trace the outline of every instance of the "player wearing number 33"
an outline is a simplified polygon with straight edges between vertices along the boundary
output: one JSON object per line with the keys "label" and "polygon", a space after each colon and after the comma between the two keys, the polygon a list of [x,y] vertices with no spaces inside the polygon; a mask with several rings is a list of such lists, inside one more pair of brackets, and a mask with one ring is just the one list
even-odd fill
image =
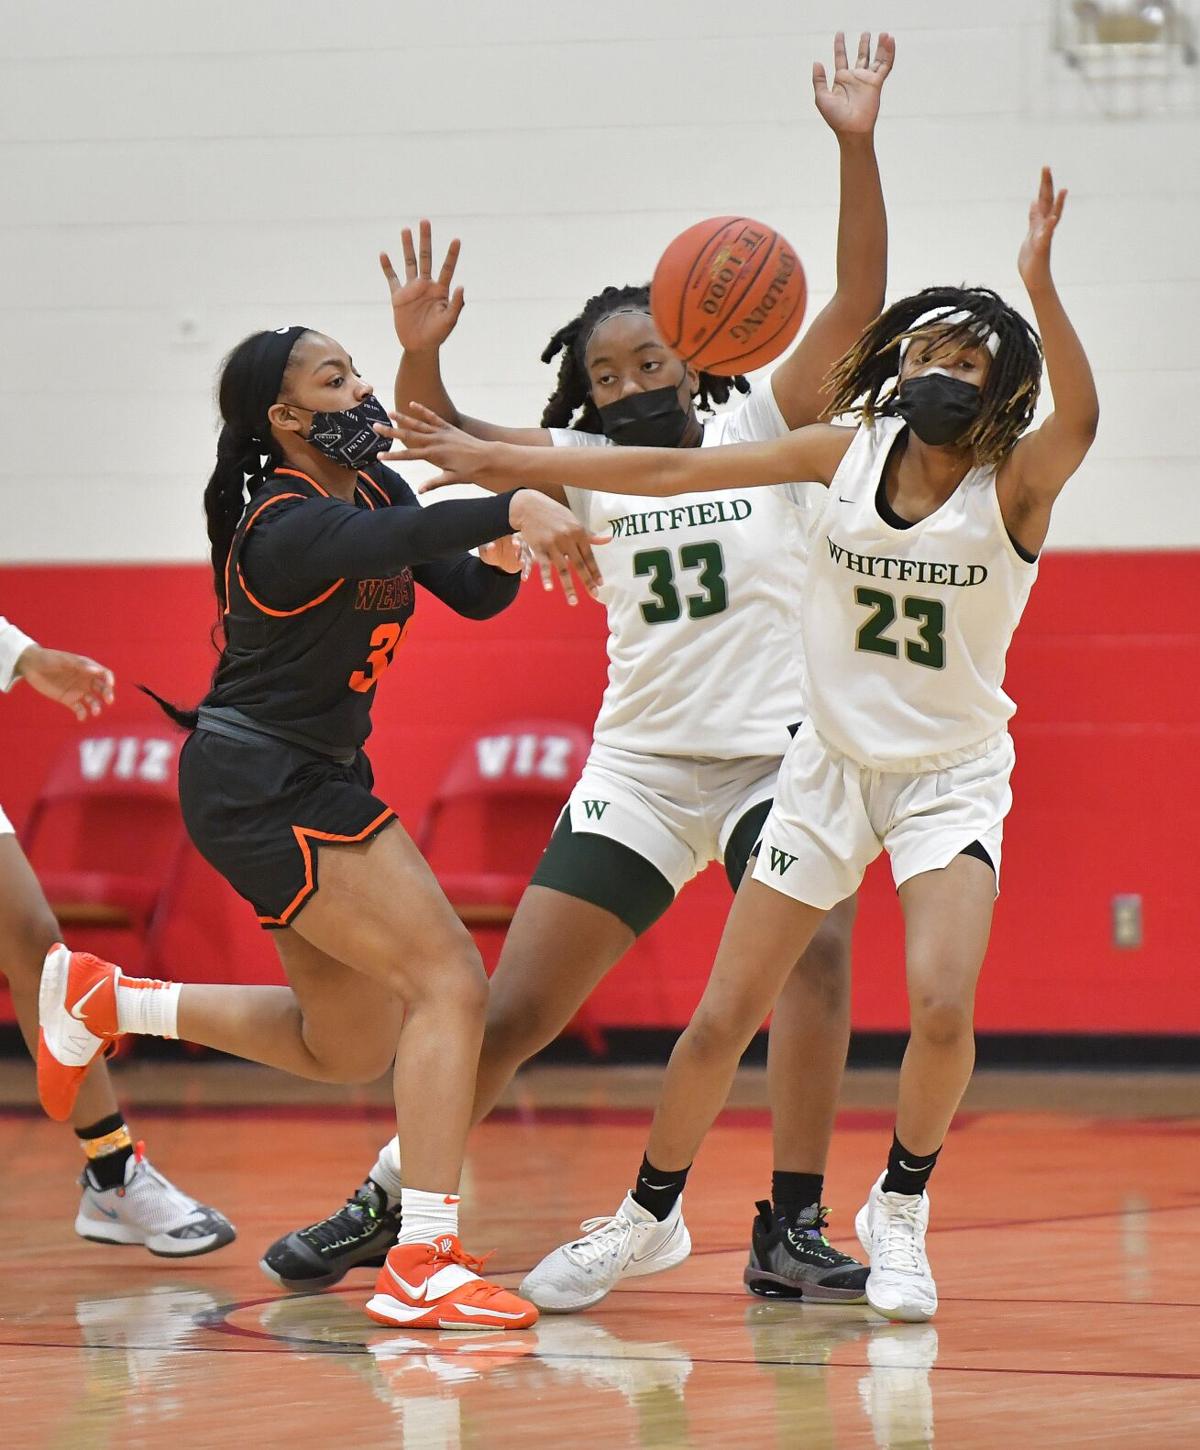
{"label": "player wearing number 33", "polygon": [[[612,535],[602,550],[610,673],[588,760],[516,911],[491,981],[473,1114],[476,1122],[492,1111],[517,1069],[559,1033],[641,934],[666,914],[686,881],[718,861],[736,892],[770,806],[790,726],[805,715],[793,590],[806,512],[781,490],[728,490],[669,501],[562,488],[556,480],[536,485],[566,504],[587,528]],[[796,347],[753,392],[747,380],[696,370],[666,345],[651,316],[647,286],[606,286],[552,336],[542,361],[558,360],[557,382],[537,428],[506,427],[459,412],[442,379],[441,353],[462,311],[463,289],[453,286],[460,245],[452,239],[440,272],[435,271],[430,224],[404,235],[403,279],[383,257],[402,357],[396,381],[397,407],[417,399],[479,439],[528,444],[549,458],[592,449],[621,457],[625,482],[635,481],[638,443],[722,455],[722,444],[776,439],[821,416],[823,376],[883,305],[888,228],[872,137],[895,48],[889,35],[861,35],[856,53],[835,36],[832,85],[819,62],[814,67],[814,103],[838,142],[840,183],[835,289]],[[782,991],[772,1020],[768,1056],[774,1151],[770,1198],[757,1205],[743,1278],[751,1292],[840,1303],[861,1302],[867,1270],[827,1241],[824,1173],[849,1033],[849,946],[854,900],[831,912]],[[663,1175],[648,1168],[614,1214],[596,1217],[564,1255],[561,1274],[531,1275],[521,1291],[543,1310],[580,1309],[596,1303],[623,1277],[677,1266],[689,1252],[683,1174]],[[383,1147],[361,1187],[328,1217],[296,1229],[267,1248],[261,1266],[295,1291],[327,1286],[387,1248],[404,1170],[394,1140]],[[750,395],[710,419],[702,416],[737,393]]]}
{"label": "player wearing number 33", "polygon": [[394,814],[374,793],[365,744],[375,690],[410,624],[418,584],[470,618],[488,618],[511,602],[519,586],[520,552],[509,536],[517,529],[547,568],[575,568],[594,588],[600,583],[586,532],[563,506],[527,490],[421,508],[403,480],[375,461],[382,445],[371,424],[387,415],[339,343],[304,327],[249,336],[226,360],[218,391],[224,425],[205,501],[223,648],[210,692],[194,712],[159,703],[191,732],[180,756],[180,793],[185,823],[198,849],[272,928],[291,987],[196,985],[126,978],[116,967],[83,954],[51,953],[42,974],[38,1090],[51,1116],[67,1117],[88,1067],[107,1042],[127,1032],[183,1038],[320,1081],[371,1081],[394,1065],[398,1132],[405,1156],[404,1228],[367,1310],[376,1319],[413,1328],[523,1328],[537,1319],[533,1306],[483,1279],[458,1241],[457,1196],[486,1000],[486,980],[477,951]]}
{"label": "player wearing number 33", "polygon": [[[1099,415],[1091,369],[1050,276],[1050,244],[1065,201],[1044,170],[1018,263],[1042,337],[992,291],[935,287],[896,303],[871,324],[830,375],[826,417],[858,416],[858,428],[812,425],[773,441],[711,449],[543,451],[477,440],[422,409],[391,432],[444,474],[501,489],[512,479],[658,496],[809,480],[828,488],[810,536],[799,598],[809,714],[786,754],[753,874],[740,887],[704,997],[672,1056],[645,1157],[665,1176],[687,1167],[726,1098],[739,1058],[828,910],[856,888],[869,861],[887,850],[905,917],[911,1034],[901,1071],[896,1129],[889,1161],[857,1219],[858,1234],[872,1261],[866,1298],[884,1316],[921,1321],[933,1315],[938,1299],[924,1244],[929,1211],[925,1185],[973,1068],[973,996],[990,929],[1014,754],[1006,725],[1015,707],[1003,690],[1006,651],[1034,581],[1055,498],[1091,447]],[[1042,370],[1042,348],[1056,406],[1043,424],[1030,432]]]}

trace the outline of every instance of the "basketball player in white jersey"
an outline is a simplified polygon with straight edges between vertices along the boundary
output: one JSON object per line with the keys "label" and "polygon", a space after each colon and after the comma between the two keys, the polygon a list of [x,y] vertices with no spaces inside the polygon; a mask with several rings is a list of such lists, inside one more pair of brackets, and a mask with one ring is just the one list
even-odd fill
{"label": "basketball player in white jersey", "polygon": [[[781,492],[729,490],[662,508],[656,500],[564,490],[551,481],[544,490],[567,502],[593,534],[613,535],[600,552],[609,629],[610,675],[588,762],[512,923],[492,984],[475,1100],[475,1117],[486,1116],[519,1066],[561,1032],[593,989],[698,871],[721,860],[736,890],[769,808],[789,729],[805,715],[794,582],[803,540],[802,512]],[[626,453],[628,444],[661,443],[689,452],[734,442],[778,438],[820,415],[822,376],[881,304],[886,274],[886,219],[871,137],[894,49],[890,36],[862,37],[853,67],[837,35],[833,84],[815,67],[816,103],[841,145],[841,188],[836,293],[790,357],[738,407],[702,423],[695,411],[749,385],[693,371],[661,343],[649,313],[646,287],[607,288],[553,338],[543,360],[562,352],[558,384],[539,429],[505,429],[458,414],[441,381],[438,352],[463,306],[461,289],[452,291],[457,242],[435,282],[428,225],[420,226],[419,253],[405,236],[406,280],[389,273],[397,332],[405,351],[395,389],[399,407],[416,398],[454,417],[475,436],[555,449]],[[823,1175],[849,1032],[849,945],[853,900],[836,908],[781,998],[771,1029],[768,1068],[776,1140],[771,1202],[758,1204],[746,1283],[756,1293],[861,1303],[866,1270],[824,1238]],[[262,1262],[267,1273],[291,1288],[323,1288],[356,1264],[372,1263],[391,1245],[400,1180],[394,1139],[344,1209],[271,1245]],[[680,1262],[691,1244],[681,1211],[683,1175],[647,1175],[584,1252],[648,1272]]]}
{"label": "basketball player in white jersey", "polygon": [[[80,1183],[82,1194],[74,1229],[81,1237],[108,1244],[141,1245],[160,1257],[184,1257],[206,1253],[233,1240],[236,1231],[224,1216],[179,1190],[152,1166],[134,1140],[117,1103],[105,1062],[97,1061],[81,1088],[70,1118],[86,1160]],[[0,808],[0,973],[7,977],[18,1022],[28,1047],[36,1053],[38,1026],[38,993],[43,961],[63,935],[6,815]],[[41,646],[17,627],[0,616],[0,691],[9,692],[21,679],[40,694],[67,707],[81,722],[95,716],[113,700],[113,674],[89,658]]]}
{"label": "basketball player in white jersey", "polygon": [[[870,860],[887,850],[904,912],[911,1033],[901,1070],[896,1128],[886,1170],[872,1188],[855,1226],[870,1260],[867,1302],[888,1318],[919,1321],[934,1314],[938,1299],[925,1248],[929,1209],[925,1186],[974,1065],[973,1001],[998,888],[1003,821],[1009,809],[1013,747],[1006,725],[1016,707],[1003,691],[1006,651],[1035,578],[1055,499],[1094,441],[1099,406],[1090,367],[1051,278],[1049,247],[1065,201],[1045,170],[1018,261],[1041,334],[987,289],[933,288],[897,303],[875,321],[833,371],[826,417],[857,415],[859,428],[813,425],[774,441],[723,449],[577,453],[548,461],[536,450],[479,441],[426,413],[402,420],[403,458],[425,458],[445,471],[434,484],[468,479],[496,488],[554,477],[570,486],[668,496],[809,479],[827,486],[799,588],[809,713],[788,751],[752,875],[740,887],[704,997],[671,1058],[645,1161],[666,1177],[687,1167],[725,1100],[742,1053],[828,910],[856,889]],[[593,1303],[621,1274],[596,1254],[584,1272],[579,1242],[554,1251],[528,1275],[521,1291],[536,1302]],[[1055,410],[1029,433],[1040,385],[1043,349]]]}

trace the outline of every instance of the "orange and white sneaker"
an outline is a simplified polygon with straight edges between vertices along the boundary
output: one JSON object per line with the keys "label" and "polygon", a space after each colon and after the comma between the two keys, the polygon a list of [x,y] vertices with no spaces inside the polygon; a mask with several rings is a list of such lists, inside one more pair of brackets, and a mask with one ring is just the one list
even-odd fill
{"label": "orange and white sneaker", "polygon": [[37,1060],[37,1080],[40,1103],[51,1118],[62,1121],[69,1117],[83,1079],[94,1058],[119,1035],[117,1026],[116,987],[120,969],[88,953],[72,953],[64,944],[57,944],[49,951],[43,967],[39,996],[39,1038]]}
{"label": "orange and white sneaker", "polygon": [[500,1286],[483,1279],[477,1271],[485,1262],[464,1252],[457,1236],[446,1234],[432,1243],[398,1244],[390,1250],[377,1279],[374,1294],[366,1306],[366,1313],[377,1322],[394,1327],[462,1330],[526,1329],[539,1319],[536,1307]]}

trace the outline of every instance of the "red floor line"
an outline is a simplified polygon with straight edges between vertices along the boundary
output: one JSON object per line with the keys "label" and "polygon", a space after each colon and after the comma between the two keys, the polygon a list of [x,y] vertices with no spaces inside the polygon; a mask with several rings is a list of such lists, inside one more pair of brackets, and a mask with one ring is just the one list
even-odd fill
{"label": "red floor line", "polygon": [[[6,1348],[51,1348],[67,1350],[111,1352],[133,1350],[162,1351],[161,1344],[133,1345],[126,1342],[116,1343],[73,1343],[56,1341],[8,1340],[2,1342]],[[235,1349],[219,1346],[173,1345],[169,1353],[216,1353],[278,1355],[288,1352],[284,1347],[269,1348],[251,1348]],[[341,1352],[359,1353],[364,1351],[353,1349]],[[335,1352],[339,1352],[337,1346],[326,1346]]]}
{"label": "red floor line", "polygon": [[[1200,1301],[1164,1301],[1076,1299],[1059,1296],[1048,1298],[1016,1298],[1010,1299],[941,1294],[938,1299],[942,1305],[998,1304],[1014,1309],[1038,1305],[1063,1305],[1073,1307],[1115,1307],[1123,1310],[1179,1308],[1185,1310],[1200,1310]],[[783,1299],[752,1295],[747,1291],[668,1288],[647,1287],[614,1289],[612,1293],[624,1296],[653,1294],[680,1297],[709,1297],[741,1299],[748,1303],[763,1303],[778,1304],[789,1302]],[[823,1310],[860,1310],[866,1308],[865,1301],[854,1303],[815,1302],[808,1307]]]}
{"label": "red floor line", "polygon": [[[1037,1227],[1124,1217],[1131,1210],[1117,1209],[1076,1214],[1027,1219],[990,1220],[955,1224],[935,1224],[930,1230],[931,1240],[945,1234],[1012,1228]],[[1200,1211],[1200,1198],[1193,1203],[1140,1207],[1134,1211],[1139,1217],[1167,1213]],[[692,1257],[745,1251],[747,1245],[742,1244],[717,1248],[693,1248]],[[855,1242],[848,1235],[840,1234],[830,1241],[837,1242]]]}
{"label": "red floor line", "polygon": [[[948,1365],[935,1364],[927,1368],[929,1373],[952,1373],[1025,1376],[1184,1381],[1200,1381],[1200,1373],[1097,1370]],[[746,1366],[832,1370],[879,1371],[870,1361],[778,1360],[738,1357],[723,1359],[685,1354],[677,1356],[635,1356],[639,1362],[704,1364],[718,1366]],[[15,1340],[6,1342],[7,1347],[91,1351],[161,1350],[161,1345],[99,1344]],[[283,1349],[231,1349],[224,1346],[201,1346],[173,1345],[170,1353],[224,1353],[269,1355],[287,1352]],[[577,1355],[534,1352],[528,1360],[555,1360],[629,1363],[630,1356]],[[324,1343],[320,1352],[347,1355],[370,1353],[366,1345],[337,1345]],[[448,1352],[445,1343],[405,1351],[414,1354],[444,1355]],[[885,1369],[924,1369],[921,1365],[892,1365]]]}
{"label": "red floor line", "polygon": [[[179,1103],[143,1102],[134,1097],[129,1104],[132,1116],[155,1118],[164,1117],[185,1120],[262,1118],[279,1121],[301,1121],[316,1118],[326,1121],[386,1121],[394,1118],[394,1108],[385,1104],[339,1104]],[[487,1122],[545,1125],[650,1123],[653,1107],[530,1107],[515,1105],[494,1109]],[[1075,1125],[1086,1131],[1139,1130],[1169,1131],[1183,1136],[1200,1135],[1200,1115],[1184,1114],[1169,1119],[1157,1114],[1144,1116],[1071,1118]],[[894,1110],[849,1108],[839,1111],[835,1127],[838,1132],[873,1131],[893,1127]],[[1067,1110],[1030,1108],[1013,1110],[975,1109],[959,1113],[950,1128],[953,1133],[1014,1111],[1053,1118],[1070,1118]],[[768,1126],[771,1120],[768,1107],[730,1106],[721,1111],[718,1126]],[[42,1109],[34,1102],[0,1104],[0,1121],[43,1117]]]}

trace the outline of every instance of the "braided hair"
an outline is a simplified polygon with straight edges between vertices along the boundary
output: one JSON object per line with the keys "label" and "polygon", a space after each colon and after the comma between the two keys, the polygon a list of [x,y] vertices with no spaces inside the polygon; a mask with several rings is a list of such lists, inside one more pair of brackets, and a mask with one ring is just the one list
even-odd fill
{"label": "braided hair", "polygon": [[217,459],[203,494],[214,586],[221,620],[227,604],[224,568],[247,500],[283,460],[272,432],[267,410],[277,401],[296,343],[309,329],[300,326],[276,331],[260,331],[244,339],[224,358],[218,380],[217,398],[222,424],[217,443]]}
{"label": "braided hair", "polygon": [[[541,419],[541,426],[563,428],[592,433],[602,432],[599,413],[592,399],[585,359],[588,342],[597,325],[616,313],[630,311],[650,312],[650,288],[643,286],[610,286],[588,299],[580,313],[555,333],[541,355],[541,361],[549,363],[562,352],[555,391],[548,400]],[[717,406],[726,402],[734,389],[741,393],[750,392],[749,382],[742,376],[725,377],[701,371],[696,402],[702,410],[710,412]]]}
{"label": "braided hair", "polygon": [[980,413],[960,441],[972,451],[977,466],[999,466],[1031,423],[1039,396],[1042,368],[1041,340],[1032,326],[992,290],[979,287],[929,287],[894,304],[866,327],[853,347],[832,368],[824,381],[829,398],[822,416],[827,419],[847,414],[869,423],[877,416],[894,416],[899,379],[901,342],[914,335],[914,325],[925,312],[944,307],[969,314],[966,320],[952,324],[928,323],[917,331],[940,326],[939,348],[979,342],[981,333],[994,332],[1000,343],[983,382]]}
{"label": "braided hair", "polygon": [[[311,330],[302,326],[254,333],[237,345],[225,358],[218,378],[217,399],[222,422],[215,463],[204,492],[204,505],[218,612],[212,635],[214,646],[225,630],[224,617],[227,601],[225,569],[246,502],[283,461],[267,413],[278,398],[298,339]],[[197,711],[181,709],[142,684],[138,686],[176,723],[189,731],[197,726]]]}

